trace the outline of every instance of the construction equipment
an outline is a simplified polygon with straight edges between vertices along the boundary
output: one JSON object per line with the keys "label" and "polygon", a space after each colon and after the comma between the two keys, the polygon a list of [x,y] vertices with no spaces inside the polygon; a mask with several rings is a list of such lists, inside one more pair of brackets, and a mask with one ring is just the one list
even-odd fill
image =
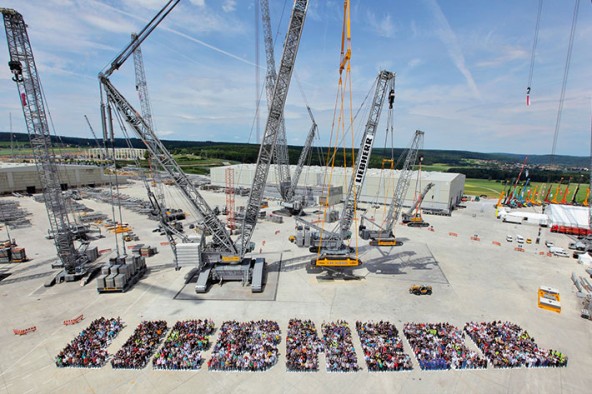
{"label": "construction equipment", "polygon": [[354,218],[355,210],[359,197],[359,193],[363,186],[373,146],[374,139],[386,93],[394,90],[395,73],[384,70],[379,72],[376,82],[375,94],[369,112],[369,116],[356,158],[356,163],[352,175],[342,211],[337,225],[333,231],[327,231],[316,225],[297,218],[305,226],[318,230],[310,238],[311,251],[321,254],[311,261],[312,267],[347,268],[360,265],[361,261],[349,255],[354,251],[350,247],[345,245],[344,241],[352,237],[350,229]]}
{"label": "construction equipment", "polygon": [[58,165],[52,144],[42,87],[39,79],[25,22],[21,14],[11,9],[1,8],[4,20],[10,58],[9,67],[17,87],[38,174],[40,178],[45,203],[50,225],[50,233],[53,237],[60,263],[55,266],[63,267],[63,271],[56,277],[56,281],[75,281],[87,273],[86,265],[89,261],[88,255],[81,252],[87,248],[88,244],[81,249],[77,249],[74,244],[76,227],[70,224],[65,200],[62,195],[61,184],[58,171]]}
{"label": "construction equipment", "polygon": [[[178,262],[175,236],[182,241],[187,241],[187,237],[183,234],[183,230],[172,224],[179,220],[185,219],[185,214],[182,210],[170,209],[166,209],[166,203],[164,195],[163,184],[160,175],[160,169],[157,161],[150,156],[148,158],[150,170],[153,180],[151,185],[148,181],[145,172],[141,171],[140,176],[143,182],[150,202],[152,207],[152,214],[159,218],[160,226],[166,237],[173,253],[173,257],[176,271],[180,269]],[[152,116],[152,112],[144,66],[143,57],[141,50],[141,46],[137,45],[133,52],[136,87],[141,107],[142,118],[144,119],[151,130],[155,130]],[[137,39],[137,34],[133,33],[131,37],[132,42]],[[152,143],[151,139],[147,138],[147,143]]]}
{"label": "construction equipment", "polygon": [[380,228],[377,230],[370,230],[365,226],[363,215],[359,229],[359,234],[362,239],[370,240],[369,244],[372,246],[381,246],[388,247],[401,245],[402,243],[396,240],[393,231],[394,225],[398,220],[403,207],[403,202],[410,184],[410,180],[412,175],[412,167],[417,158],[418,152],[423,141],[424,131],[416,130],[415,135],[410,146],[407,151],[403,153],[405,160],[402,167],[392,200],[391,200],[388,212],[383,227],[374,222],[369,222]]}
{"label": "construction equipment", "polygon": [[[275,167],[279,176],[279,189],[282,200],[281,204],[290,215],[299,215],[304,207],[303,198],[296,198],[295,192],[302,170],[310,151],[311,147],[317,128],[311,109],[307,105],[307,109],[312,121],[312,126],[309,132],[299,158],[293,177],[290,174],[288,148],[283,113],[280,123],[274,155]],[[266,83],[266,90],[268,107],[271,107],[274,84],[277,78],[275,65],[274,54],[273,40],[268,0],[260,0],[261,12],[265,46],[267,66]],[[283,210],[274,212],[278,214],[284,214]]]}
{"label": "construction equipment", "polygon": [[[525,169],[528,157],[526,155],[525,158],[517,178],[516,178],[514,183],[512,187],[510,188],[509,189],[507,195],[506,193],[506,198],[504,201],[504,205],[509,206],[512,201],[515,197],[516,192],[518,187],[521,176]],[[526,176],[528,179],[528,170],[526,170]]]}
{"label": "construction equipment", "polygon": [[316,135],[318,127],[311,110],[307,105],[307,110],[311,119],[312,124],[303,147],[296,167],[293,174],[291,184],[287,190],[281,203],[282,206],[287,209],[290,214],[295,215],[301,214],[304,207],[304,196],[296,196],[296,191],[302,170],[311,150],[313,141]]}
{"label": "construction equipment", "polygon": [[426,186],[422,192],[418,196],[415,202],[411,208],[406,212],[402,214],[402,221],[410,227],[428,227],[429,223],[425,222],[422,217],[420,209],[423,200],[429,191],[434,185],[434,184],[430,182]]}
{"label": "construction equipment", "polygon": [[19,263],[28,261],[25,249],[18,246],[14,239],[10,240],[0,241],[0,263]]}
{"label": "construction equipment", "polygon": [[410,285],[409,292],[410,294],[419,295],[431,295],[432,293],[432,286],[426,285],[419,285],[415,284],[411,286]]}
{"label": "construction equipment", "polygon": [[[201,221],[202,236],[199,242],[185,242],[177,245],[178,259],[184,263],[198,265],[196,292],[205,292],[210,281],[241,280],[244,284],[251,283],[252,292],[263,291],[263,283],[265,260],[261,258],[246,258],[245,255],[253,250],[254,244],[250,240],[259,216],[265,185],[275,146],[304,22],[308,4],[308,0],[296,0],[293,7],[279,70],[274,89],[264,135],[262,140],[253,181],[239,237],[236,241],[232,240],[225,226],[219,219],[175,160],[142,117],[108,79],[113,71],[119,68],[137,47],[178,2],[171,0],[161,11],[137,36],[99,77],[101,88],[107,99],[102,105],[103,123],[106,136],[110,130],[112,135],[112,125],[107,116],[113,107],[120,114],[144,143],[152,156],[174,181]],[[211,234],[212,239],[206,244],[206,234]]]}

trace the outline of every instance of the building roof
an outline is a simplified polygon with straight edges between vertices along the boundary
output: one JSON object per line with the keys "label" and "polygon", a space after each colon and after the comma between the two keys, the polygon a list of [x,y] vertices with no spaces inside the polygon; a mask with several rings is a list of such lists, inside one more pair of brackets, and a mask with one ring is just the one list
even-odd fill
{"label": "building roof", "polygon": [[[36,165],[32,163],[22,163],[4,162],[0,162],[0,171],[6,171],[15,170],[19,171],[34,170],[36,169]],[[94,165],[65,164],[58,164],[58,168],[83,168],[87,169],[94,168],[101,168]]]}
{"label": "building roof", "polygon": [[[455,179],[459,176],[464,176],[463,174],[455,173],[422,171],[422,180],[428,181],[433,180],[431,181],[449,182]],[[238,164],[234,165],[217,167],[216,168],[220,169],[233,168],[237,170],[255,170],[256,164]],[[370,168],[367,172],[366,176],[380,176],[383,172],[385,177],[393,170],[385,169]],[[326,167],[318,166],[305,166],[304,171],[311,173],[323,174],[327,171]],[[343,174],[345,170],[341,167],[334,167],[334,174]],[[417,179],[417,171],[414,171],[413,179]],[[395,176],[399,175],[401,170],[395,170]],[[290,169],[295,170],[296,166],[291,164]],[[351,172],[350,167],[346,171]]]}

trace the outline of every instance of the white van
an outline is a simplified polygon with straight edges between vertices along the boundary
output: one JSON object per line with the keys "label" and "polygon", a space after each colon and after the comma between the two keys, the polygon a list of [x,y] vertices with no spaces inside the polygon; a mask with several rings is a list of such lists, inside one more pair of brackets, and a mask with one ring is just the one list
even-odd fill
{"label": "white van", "polygon": [[553,253],[553,255],[560,257],[569,257],[569,256],[565,250],[562,248],[553,246],[549,248],[549,252]]}

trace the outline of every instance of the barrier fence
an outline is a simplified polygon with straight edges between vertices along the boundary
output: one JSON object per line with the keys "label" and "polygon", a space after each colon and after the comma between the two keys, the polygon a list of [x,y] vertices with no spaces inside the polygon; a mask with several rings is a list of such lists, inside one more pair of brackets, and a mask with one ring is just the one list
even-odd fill
{"label": "barrier fence", "polygon": [[14,334],[22,336],[22,335],[26,335],[31,332],[33,332],[37,330],[36,326],[33,326],[26,329],[21,330],[19,329],[13,329]]}
{"label": "barrier fence", "polygon": [[73,319],[63,321],[63,324],[66,325],[72,325],[77,324],[83,320],[84,318],[83,314],[80,315]]}
{"label": "barrier fence", "polygon": [[458,234],[454,232],[449,232],[449,236],[458,237]]}
{"label": "barrier fence", "polygon": [[501,243],[497,241],[492,241],[492,244],[497,246],[501,246]]}

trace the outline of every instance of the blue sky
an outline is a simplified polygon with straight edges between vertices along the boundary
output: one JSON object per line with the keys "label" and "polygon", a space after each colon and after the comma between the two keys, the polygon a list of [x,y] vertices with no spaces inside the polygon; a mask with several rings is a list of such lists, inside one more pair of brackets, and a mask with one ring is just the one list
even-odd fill
{"label": "blue sky", "polygon": [[[537,154],[551,153],[575,0],[550,0],[544,1],[529,108],[525,101],[538,0],[415,0],[352,0],[352,73],[354,109],[360,106],[381,67],[396,72],[395,147],[407,146],[416,128],[425,131],[425,148]],[[183,0],[142,46],[156,129],[162,139],[255,142],[256,85],[255,6],[254,0]],[[86,113],[99,134],[99,96],[97,74],[129,41],[129,34],[142,28],[166,1],[162,0],[4,0],[2,6],[16,9],[24,16],[57,135],[91,137],[83,117]],[[304,104],[311,105],[322,135],[317,144],[328,145],[337,85],[343,2],[311,0],[285,112],[288,141],[294,145],[302,144],[311,125]],[[580,9],[556,153],[589,156],[592,83],[592,4],[583,0]],[[8,53],[2,28],[0,55],[0,130],[8,132],[10,111],[15,132],[26,132],[18,97],[7,65]],[[132,58],[110,80],[139,108],[134,79]],[[286,31],[292,0],[270,0],[272,25],[282,39]],[[262,37],[260,41],[260,83],[264,83],[265,57]],[[276,63],[281,55],[281,42],[276,45]],[[263,134],[265,110],[260,122]]]}

